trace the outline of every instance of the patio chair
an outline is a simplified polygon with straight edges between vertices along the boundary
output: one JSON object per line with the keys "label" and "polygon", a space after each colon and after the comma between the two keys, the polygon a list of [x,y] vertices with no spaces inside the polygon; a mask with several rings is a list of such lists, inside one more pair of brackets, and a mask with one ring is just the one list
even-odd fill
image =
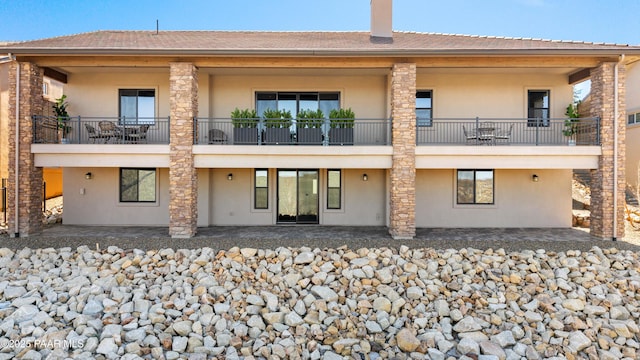
{"label": "patio chair", "polygon": [[495,139],[498,141],[509,143],[513,128],[514,124],[512,123],[506,131],[502,128],[496,130]]}
{"label": "patio chair", "polygon": [[100,129],[100,133],[106,138],[105,143],[114,138],[117,142],[121,137],[121,130],[117,127],[115,123],[110,121],[99,121],[98,125]]}
{"label": "patio chair", "polygon": [[147,133],[150,126],[149,124],[143,124],[145,125],[140,125],[139,128],[135,129],[135,130],[128,133],[125,135],[126,140],[132,143],[147,143]]}
{"label": "patio chair", "polygon": [[477,135],[475,130],[467,130],[465,126],[464,125],[462,126],[465,139],[468,144],[471,140],[472,141],[475,143],[478,139]]}
{"label": "patio chair", "polygon": [[88,139],[90,143],[96,143],[96,140],[100,140],[104,139],[104,142],[106,142],[108,138],[108,137],[97,131],[93,125],[86,123],[84,124],[88,134]]}
{"label": "patio chair", "polygon": [[228,140],[226,135],[225,132],[219,129],[210,129],[209,132],[209,139],[208,143],[211,144],[226,144]]}

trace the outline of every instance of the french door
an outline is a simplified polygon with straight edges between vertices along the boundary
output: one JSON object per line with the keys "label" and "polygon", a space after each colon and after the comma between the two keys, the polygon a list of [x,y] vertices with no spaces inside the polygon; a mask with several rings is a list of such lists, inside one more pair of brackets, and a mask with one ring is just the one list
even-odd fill
{"label": "french door", "polygon": [[318,188],[319,170],[278,170],[278,198],[277,203],[278,219],[278,223],[293,223],[316,224],[319,222],[319,203]]}

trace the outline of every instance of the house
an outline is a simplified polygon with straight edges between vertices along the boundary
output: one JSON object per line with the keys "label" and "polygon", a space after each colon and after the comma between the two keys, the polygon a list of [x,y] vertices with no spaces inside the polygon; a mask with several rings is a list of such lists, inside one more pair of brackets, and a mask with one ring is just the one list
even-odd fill
{"label": "house", "polygon": [[[374,0],[372,4],[371,32],[145,31],[100,31],[12,44],[3,50],[15,58],[10,67],[10,128],[9,233],[26,237],[41,230],[38,214],[42,168],[57,167],[64,170],[64,224],[125,226],[139,225],[168,227],[171,237],[194,237],[198,227],[231,225],[315,224],[321,225],[387,226],[394,239],[413,238],[417,227],[571,227],[571,170],[588,169],[592,174],[592,235],[611,239],[624,235],[623,211],[625,179],[625,68],[639,59],[640,46],[391,31],[391,0]],[[51,129],[51,118],[42,115],[42,75],[48,74],[63,82],[69,103],[69,132]],[[572,84],[591,79],[590,117],[565,126],[565,108],[573,100]],[[322,119],[303,119],[302,110],[322,110]]]}
{"label": "house", "polygon": [[626,177],[627,183],[632,191],[636,191],[637,196],[638,184],[640,177],[639,167],[640,161],[640,66],[635,64],[628,66],[626,78],[626,113],[627,117],[626,140],[625,150],[627,154],[626,161]]}

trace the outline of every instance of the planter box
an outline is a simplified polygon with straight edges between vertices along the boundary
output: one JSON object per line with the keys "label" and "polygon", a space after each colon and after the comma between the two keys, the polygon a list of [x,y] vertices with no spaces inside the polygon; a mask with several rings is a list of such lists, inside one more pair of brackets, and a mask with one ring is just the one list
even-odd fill
{"label": "planter box", "polygon": [[330,145],[353,145],[354,143],[353,128],[331,128],[329,134],[329,141]]}
{"label": "planter box", "polygon": [[290,144],[291,140],[291,133],[289,128],[267,128],[265,131],[264,143],[268,145],[281,144],[286,144],[284,145]]}
{"label": "planter box", "polygon": [[233,143],[237,145],[257,145],[258,143],[257,128],[234,128],[233,135]]}
{"label": "planter box", "polygon": [[298,144],[303,145],[321,145],[323,140],[322,135],[322,130],[319,128],[297,128],[297,140]]}

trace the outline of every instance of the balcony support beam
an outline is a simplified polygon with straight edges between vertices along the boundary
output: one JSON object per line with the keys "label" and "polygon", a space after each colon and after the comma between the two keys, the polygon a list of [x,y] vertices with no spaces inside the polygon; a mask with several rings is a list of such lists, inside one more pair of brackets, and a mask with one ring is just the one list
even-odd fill
{"label": "balcony support beam", "polygon": [[415,211],[416,187],[415,153],[416,145],[416,126],[415,104],[416,82],[416,65],[412,63],[398,63],[393,66],[391,78],[392,122],[392,145],[393,151],[391,172],[390,170],[389,231],[393,239],[414,239],[416,231]]}
{"label": "balcony support beam", "polygon": [[198,114],[198,70],[192,63],[181,62],[170,64],[170,157],[169,180],[169,234],[174,238],[189,238],[195,236],[197,229],[197,170],[194,165],[193,142],[194,138],[193,127],[193,120]]}

